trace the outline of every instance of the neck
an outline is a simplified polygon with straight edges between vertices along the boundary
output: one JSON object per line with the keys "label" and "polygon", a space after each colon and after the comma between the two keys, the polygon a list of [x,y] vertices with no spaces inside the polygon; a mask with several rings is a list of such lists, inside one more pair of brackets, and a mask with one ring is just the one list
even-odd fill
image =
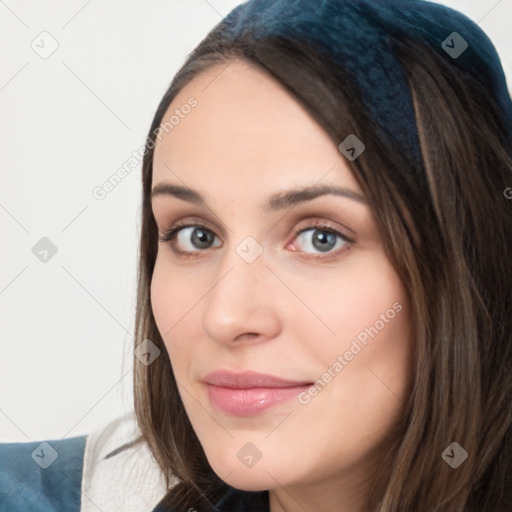
{"label": "neck", "polygon": [[345,486],[341,489],[339,481],[335,482],[324,482],[314,486],[279,487],[276,489],[269,491],[269,496],[270,512],[301,512],[317,510],[322,510],[322,512],[368,512],[365,506],[368,489],[366,486],[358,488],[352,486],[349,490]]}
{"label": "neck", "polygon": [[[284,487],[277,482],[276,488],[269,491],[269,498],[270,512],[301,512],[317,510],[324,512],[368,512],[368,496],[376,477],[382,473],[383,468],[389,467],[383,452],[378,453],[374,452],[370,457],[371,463],[345,469],[342,474],[339,473],[322,478],[319,474],[318,480],[298,483]],[[327,472],[329,468],[322,468]]]}

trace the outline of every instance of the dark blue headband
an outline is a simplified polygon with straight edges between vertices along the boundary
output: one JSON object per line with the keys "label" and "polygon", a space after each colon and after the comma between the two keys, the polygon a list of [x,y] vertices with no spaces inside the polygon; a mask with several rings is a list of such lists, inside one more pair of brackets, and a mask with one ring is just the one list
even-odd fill
{"label": "dark blue headband", "polygon": [[482,30],[466,16],[450,8],[429,2],[418,0],[250,0],[232,10],[221,23],[223,32],[232,40],[244,35],[256,39],[272,35],[308,42],[327,52],[351,76],[360,92],[370,117],[379,133],[393,142],[417,168],[423,168],[411,94],[404,71],[392,48],[393,38],[405,36],[423,42],[458,69],[466,79],[476,79],[494,99],[501,111],[507,136],[512,137],[512,103],[501,64],[493,44]]}

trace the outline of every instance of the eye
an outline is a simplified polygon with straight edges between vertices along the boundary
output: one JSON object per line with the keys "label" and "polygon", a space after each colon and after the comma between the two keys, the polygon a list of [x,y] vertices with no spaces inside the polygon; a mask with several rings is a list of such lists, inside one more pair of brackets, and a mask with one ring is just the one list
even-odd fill
{"label": "eye", "polygon": [[[216,237],[212,231],[204,226],[199,224],[183,225],[178,225],[172,228],[161,236],[159,239],[162,242],[170,242],[171,247],[177,254],[190,256],[192,254],[211,247],[212,242]],[[184,249],[177,249],[177,245],[184,247]],[[219,246],[220,244],[215,245]]]}
{"label": "eye", "polygon": [[[302,244],[303,252],[310,254],[315,258],[333,257],[346,250],[353,244],[353,241],[335,229],[321,222],[318,222],[313,225],[300,230],[296,234],[296,239]],[[327,254],[326,257],[322,255]],[[313,251],[311,254],[309,251]]]}

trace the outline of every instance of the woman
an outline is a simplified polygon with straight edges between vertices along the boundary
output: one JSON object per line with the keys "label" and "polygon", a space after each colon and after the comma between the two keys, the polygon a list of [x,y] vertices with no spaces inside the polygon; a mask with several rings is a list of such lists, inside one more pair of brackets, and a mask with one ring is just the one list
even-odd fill
{"label": "woman", "polygon": [[512,274],[512,209],[503,192],[512,184],[511,144],[512,106],[501,67],[492,44],[476,25],[451,9],[420,1],[323,1],[252,1],[235,8],[191,53],[161,101],[149,133],[143,169],[143,201],[138,314],[138,340],[149,339],[164,354],[148,365],[137,365],[134,389],[137,420],[144,438],[164,473],[176,477],[162,510],[485,511],[512,510],[511,462]]}
{"label": "woman", "polygon": [[465,16],[445,7],[421,1],[325,0],[321,2],[252,0],[230,12],[189,55],[159,105],[148,135],[142,173],[143,197],[135,351],[135,416],[141,438],[100,458],[114,461],[138,445],[147,449],[165,477],[165,494],[153,511],[437,511],[496,512],[512,510],[512,405],[512,314],[512,207],[507,192],[512,185],[512,105],[499,59],[487,36]]}

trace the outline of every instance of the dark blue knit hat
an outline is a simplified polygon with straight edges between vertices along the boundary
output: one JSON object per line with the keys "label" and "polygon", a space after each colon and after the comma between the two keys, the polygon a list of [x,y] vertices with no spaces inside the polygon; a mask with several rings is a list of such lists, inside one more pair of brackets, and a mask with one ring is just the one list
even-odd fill
{"label": "dark blue knit hat", "polygon": [[410,161],[421,167],[421,155],[411,95],[404,70],[393,49],[394,38],[407,37],[424,43],[458,69],[465,79],[478,81],[494,99],[501,113],[507,136],[512,138],[512,103],[499,57],[491,41],[478,25],[459,12],[441,5],[419,0],[251,0],[232,10],[221,23],[227,38],[236,39],[242,36],[256,39],[274,35],[307,42],[328,53],[349,74],[362,97],[370,117],[379,132],[394,142]]}

